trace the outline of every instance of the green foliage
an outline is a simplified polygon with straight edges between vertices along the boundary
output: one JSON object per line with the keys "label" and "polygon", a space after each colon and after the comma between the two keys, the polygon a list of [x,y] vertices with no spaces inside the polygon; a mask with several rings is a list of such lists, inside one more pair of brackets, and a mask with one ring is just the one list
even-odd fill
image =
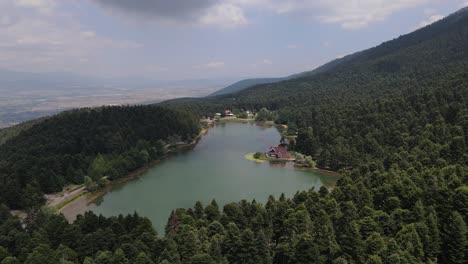
{"label": "green foliage", "polygon": [[90,166],[88,172],[88,174],[92,180],[97,181],[101,179],[101,178],[105,176],[106,172],[108,172],[110,168],[109,168],[107,163],[103,156],[100,154],[98,154],[93,161]]}
{"label": "green foliage", "polygon": [[3,247],[0,246],[0,263],[6,258],[10,256],[9,252]]}
{"label": "green foliage", "polygon": [[56,264],[58,261],[58,257],[56,252],[50,248],[50,246],[46,244],[41,244],[33,250],[33,252],[27,257],[26,264]]}
{"label": "green foliage", "polygon": [[255,120],[258,121],[272,121],[276,120],[277,116],[275,112],[270,111],[265,108],[262,108],[257,114]]}
{"label": "green foliage", "polygon": [[467,228],[466,224],[458,212],[452,212],[448,219],[448,221],[444,223],[443,235],[445,239],[446,243],[444,243],[442,247],[443,253],[441,258],[444,262],[449,263],[466,263],[467,258],[467,254],[466,249],[468,244],[467,241]]}
{"label": "green foliage", "polygon": [[247,119],[248,118],[248,114],[246,112],[242,112],[237,115],[238,118]]}
{"label": "green foliage", "polygon": [[312,158],[311,156],[305,156],[304,159],[305,157],[305,161],[308,166],[312,168],[315,168],[316,167],[316,163]]}
{"label": "green foliage", "polygon": [[255,159],[260,159],[262,157],[263,153],[259,152],[255,152],[253,156]]}
{"label": "green foliage", "polygon": [[9,139],[0,149],[0,201],[4,201],[9,208],[23,208],[41,204],[43,200],[38,198],[44,193],[61,191],[63,186],[70,183],[81,183],[86,172],[97,185],[103,176],[113,179],[123,176],[155,159],[164,155],[164,147],[160,142],[177,134],[179,140],[190,140],[199,133],[199,119],[188,111],[180,110],[175,111],[156,106],[124,106],[120,107],[106,107],[68,111],[41,121],[24,130],[16,136]]}
{"label": "green foliage", "polygon": [[141,217],[136,214],[131,215],[106,218],[89,212],[79,216],[73,224],[68,223],[62,215],[52,214],[40,210],[30,212],[27,227],[23,227],[18,219],[11,217],[4,223],[0,225],[0,263],[55,263],[118,263],[122,264],[133,263],[144,263],[148,264],[155,263],[162,252],[163,239],[157,237],[155,232],[149,223],[148,219]]}
{"label": "green foliage", "polygon": [[10,256],[6,258],[0,263],[3,264],[20,264],[21,262],[15,257]]}
{"label": "green foliage", "polygon": [[98,185],[96,183],[91,177],[87,176],[85,176],[84,179],[85,188],[89,191],[93,192],[94,191],[98,189]]}
{"label": "green foliage", "polygon": [[[108,218],[87,212],[70,225],[63,217],[40,210],[32,210],[25,221],[27,228],[6,213],[0,213],[0,248],[5,259],[0,263],[57,263],[58,258],[87,263],[274,263],[466,263],[468,160],[466,145],[468,133],[468,14],[465,10],[432,25],[374,48],[325,65],[307,76],[273,84],[259,85],[235,94],[199,99],[188,99],[162,104],[170,108],[184,107],[196,114],[219,112],[223,109],[260,109],[258,120],[274,120],[298,128],[295,149],[316,160],[319,167],[343,170],[343,175],[333,190],[320,189],[297,192],[293,197],[270,197],[265,205],[244,200],[225,204],[222,210],[214,199],[205,209],[200,202],[192,209],[176,209],[169,217],[164,238],[157,237],[148,220],[135,214]],[[0,200],[10,206],[23,206],[38,203],[39,192],[35,182],[39,183],[41,191],[53,191],[76,178],[65,174],[80,170],[89,172],[88,184],[105,176],[114,178],[143,164],[161,153],[161,139],[176,142],[190,139],[198,130],[198,119],[191,114],[154,107],[125,107],[74,111],[44,121],[21,133],[4,144],[0,153]],[[32,198],[24,199],[26,190]]]}

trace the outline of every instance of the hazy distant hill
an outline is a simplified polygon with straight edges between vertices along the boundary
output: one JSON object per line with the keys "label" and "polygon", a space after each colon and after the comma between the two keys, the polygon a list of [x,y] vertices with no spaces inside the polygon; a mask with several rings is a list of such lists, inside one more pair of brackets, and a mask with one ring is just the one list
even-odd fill
{"label": "hazy distant hill", "polygon": [[[360,152],[360,162],[373,159],[365,146],[374,140],[379,145],[387,146],[391,140],[389,134],[398,132],[416,137],[424,126],[434,127],[436,121],[446,122],[444,132],[450,127],[455,130],[454,134],[464,138],[468,142],[468,119],[466,115],[468,98],[468,9],[465,8],[433,24],[374,47],[331,62],[320,67],[313,71],[300,74],[297,78],[266,84],[258,84],[238,92],[199,99],[189,98],[179,101],[175,100],[164,104],[173,107],[188,108],[201,114],[208,115],[226,108],[258,110],[264,108],[278,112],[276,121],[300,128],[311,127],[313,134],[314,149],[311,153],[324,166],[335,168],[353,165]],[[448,141],[447,145],[460,143]],[[403,125],[401,121],[409,123]],[[336,138],[340,138],[339,145]]]}
{"label": "hazy distant hill", "polygon": [[[263,232],[274,234],[268,243],[279,247],[272,247],[274,261],[267,263],[466,263],[466,241],[468,217],[468,153],[468,13],[466,8],[431,25],[364,51],[331,62],[301,77],[268,84],[259,84],[238,92],[200,99],[187,99],[163,103],[168,107],[187,108],[202,115],[208,115],[226,108],[258,110],[264,108],[273,111],[274,122],[288,125],[288,132],[297,136],[290,146],[296,151],[310,156],[320,168],[345,171],[330,195],[324,187],[318,191],[299,192],[292,199],[270,198],[266,207],[272,219]],[[252,224],[262,216],[252,216],[249,206],[243,201],[228,208],[236,225],[235,234],[251,233]],[[247,216],[238,221],[241,209],[246,208]],[[178,216],[167,222],[176,222],[185,216]],[[249,247],[244,244],[241,250]]]}
{"label": "hazy distant hill", "polygon": [[277,82],[289,80],[311,75],[323,72],[331,69],[354,58],[358,54],[352,54],[342,58],[336,59],[317,68],[313,70],[291,75],[286,77],[268,78],[258,78],[246,79],[236,82],[213,93],[208,96],[215,96],[239,92],[246,89],[256,85],[276,83]]}
{"label": "hazy distant hill", "polygon": [[209,95],[212,96],[221,95],[223,94],[234,93],[245,89],[258,84],[264,84],[276,82],[281,81],[287,79],[287,77],[283,78],[259,78],[247,79],[236,82],[211,94]]}
{"label": "hazy distant hill", "polygon": [[[433,80],[438,80],[456,72],[462,72],[467,63],[468,42],[467,38],[468,16],[467,7],[433,24],[379,45],[373,48],[355,53],[330,62],[312,71],[298,74],[286,78],[268,79],[271,83],[257,84],[248,81],[244,86],[233,84],[237,92],[232,94],[226,94],[224,89],[217,92],[217,96],[201,99],[184,99],[184,104],[191,102],[197,102],[210,103],[224,106],[234,104],[233,106],[251,108],[267,107],[273,109],[325,103],[325,98],[332,100],[339,100],[361,99],[365,97],[385,96],[389,93],[420,86],[424,83],[429,83]],[[243,90],[240,89],[251,84],[253,85]],[[177,100],[170,103],[177,104]]]}

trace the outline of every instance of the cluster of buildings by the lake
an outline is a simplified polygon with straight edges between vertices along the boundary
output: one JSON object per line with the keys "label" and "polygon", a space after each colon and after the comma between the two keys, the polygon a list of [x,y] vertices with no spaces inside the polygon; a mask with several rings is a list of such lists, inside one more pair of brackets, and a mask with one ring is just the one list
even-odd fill
{"label": "cluster of buildings by the lake", "polygon": [[[283,125],[283,127],[286,127],[285,132],[281,134],[283,136],[279,145],[266,147],[265,151],[255,153],[253,158],[257,160],[282,161],[293,161],[297,166],[311,167],[315,167],[311,157],[296,153],[290,145],[295,143],[296,133],[286,135],[287,126]],[[225,109],[224,111],[216,113],[213,116],[206,119],[207,122],[212,124],[216,122],[249,122],[258,121],[263,124],[274,125],[272,117],[276,117],[276,113],[263,108],[258,112],[248,110],[244,111],[233,111],[230,109]]]}
{"label": "cluster of buildings by the lake", "polygon": [[255,114],[252,112],[248,110],[244,112],[239,113],[238,115],[234,114],[231,110],[227,109],[220,113],[215,113],[215,118],[237,118],[239,115],[239,118],[244,118],[246,119],[253,118]]}

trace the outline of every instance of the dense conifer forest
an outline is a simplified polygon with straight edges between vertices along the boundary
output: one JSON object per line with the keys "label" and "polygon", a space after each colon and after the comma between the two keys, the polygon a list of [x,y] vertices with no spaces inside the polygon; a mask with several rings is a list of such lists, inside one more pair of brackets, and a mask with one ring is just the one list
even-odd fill
{"label": "dense conifer forest", "polygon": [[64,184],[77,183],[83,183],[85,174],[89,176],[97,182],[105,175],[112,179],[120,177],[163,155],[165,145],[173,138],[184,141],[191,141],[200,131],[198,118],[186,111],[180,110],[174,111],[155,106],[124,106],[122,107],[106,107],[91,109],[84,109],[69,111],[47,119],[20,133],[3,144],[0,151],[0,200],[11,208],[26,208],[33,207],[43,202],[42,193],[61,191]]}
{"label": "dense conifer forest", "polygon": [[[176,131],[186,139],[198,131],[197,119],[186,110],[202,117],[227,108],[259,111],[263,108],[276,112],[276,122],[288,125],[290,130],[298,133],[294,148],[305,154],[312,155],[320,167],[343,171],[343,176],[332,191],[326,189],[303,191],[291,197],[271,197],[266,202],[248,201],[231,202],[220,208],[215,201],[205,206],[198,202],[190,209],[175,209],[168,220],[165,237],[157,237],[149,221],[136,215],[105,218],[88,213],[69,225],[61,216],[37,209],[31,211],[24,227],[3,208],[0,213],[0,263],[115,263],[370,263],[468,263],[467,225],[468,217],[468,157],[466,149],[468,133],[468,14],[466,8],[430,26],[346,58],[304,77],[272,84],[259,85],[237,93],[202,99],[188,99],[172,101],[162,104],[166,108],[179,109],[175,112],[158,108],[109,108],[66,113],[63,117],[42,122],[5,143],[0,154],[2,161],[2,199],[10,206],[25,205],[21,193],[36,187],[48,192],[60,188],[53,175],[63,175],[67,168],[54,164],[72,152],[77,144],[86,162],[72,169],[86,171],[98,153],[113,156],[131,151],[142,138],[151,146],[159,139],[164,139]],[[59,137],[56,131],[71,131],[65,126],[68,115],[87,124],[97,124],[89,135],[89,140],[71,144],[57,144],[51,139],[68,141],[69,137]],[[114,145],[93,136],[125,130],[128,121],[138,128]],[[143,115],[144,109],[156,111],[167,119]],[[36,169],[34,174],[23,171],[23,164]],[[41,178],[41,170],[55,167]],[[119,120],[112,125],[104,126],[106,120]],[[91,120],[79,119],[88,117],[90,112],[96,111]],[[62,182],[74,182],[64,176]],[[145,137],[150,130],[153,138]],[[51,182],[44,185],[39,179]]]}

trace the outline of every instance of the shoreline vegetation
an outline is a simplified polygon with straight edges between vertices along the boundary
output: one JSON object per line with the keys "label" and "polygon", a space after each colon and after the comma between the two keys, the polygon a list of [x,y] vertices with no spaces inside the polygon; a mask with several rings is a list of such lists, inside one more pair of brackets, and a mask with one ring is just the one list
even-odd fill
{"label": "shoreline vegetation", "polygon": [[[203,136],[208,132],[209,126],[202,128],[197,136],[190,143],[173,145],[169,147],[165,155],[130,173],[123,177],[112,181],[108,181],[105,186],[95,191],[87,191],[83,184],[76,188],[72,188],[76,185],[72,185],[65,187],[63,191],[55,194],[46,195],[47,203],[46,201],[46,206],[54,208],[60,214],[65,208],[82,199],[86,199],[86,203],[91,203],[109,191],[113,186],[127,182],[139,176],[144,173],[149,169],[159,163],[163,160],[180,151],[194,147]],[[58,202],[53,202],[57,200],[61,200]],[[75,190],[80,189],[79,192]]]}
{"label": "shoreline vegetation", "polygon": [[280,159],[268,158],[263,155],[263,157],[257,158],[253,157],[256,153],[252,152],[245,155],[244,156],[245,159],[259,163],[276,162],[293,163],[294,167],[295,170],[308,171],[313,172],[317,172],[326,176],[336,177],[340,177],[342,175],[337,171],[328,170],[323,168],[305,166],[301,164],[296,163],[294,159]]}
{"label": "shoreline vegetation", "polygon": [[[192,142],[184,144],[177,144],[170,147],[165,155],[134,171],[121,178],[111,181],[107,181],[107,184],[103,187],[94,191],[89,191],[84,188],[84,183],[81,187],[80,191],[75,190],[79,188],[73,188],[70,186],[65,187],[63,191],[57,194],[53,194],[47,195],[47,201],[46,205],[55,209],[58,213],[62,213],[67,207],[77,203],[84,202],[88,204],[93,202],[104,195],[114,186],[127,182],[136,178],[158,164],[163,160],[178,152],[185,150],[188,150],[196,145],[203,136],[208,132],[209,128],[217,123],[233,123],[252,124],[269,127],[274,126],[278,128],[281,135],[284,136],[283,131],[287,131],[287,126],[275,124],[273,121],[257,121],[252,118],[242,119],[244,118],[222,118],[215,121],[211,120],[203,120],[207,125],[200,130],[199,135],[194,138]],[[295,164],[294,169],[314,172],[318,172],[324,175],[334,177],[341,175],[337,172],[324,169],[303,167]],[[256,159],[252,156],[256,153],[249,153],[244,156],[246,159],[261,163],[272,161],[271,159]],[[58,202],[52,203],[50,202],[63,197],[67,197]],[[329,188],[333,188],[333,186],[326,186]],[[290,162],[294,160],[287,160]]]}

